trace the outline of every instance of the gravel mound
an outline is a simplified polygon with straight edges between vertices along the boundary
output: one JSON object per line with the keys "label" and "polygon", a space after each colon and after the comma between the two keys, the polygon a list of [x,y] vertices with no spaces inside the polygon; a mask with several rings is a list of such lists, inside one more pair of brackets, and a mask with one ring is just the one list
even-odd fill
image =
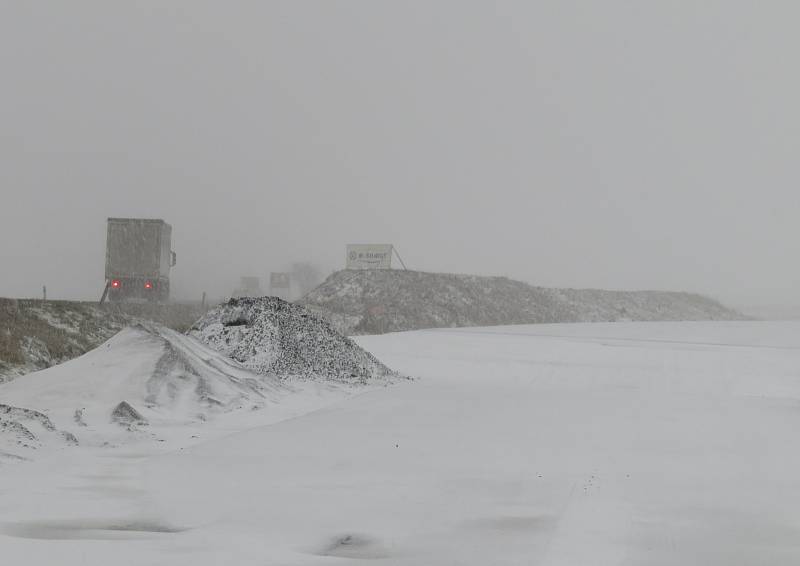
{"label": "gravel mound", "polygon": [[304,297],[300,302],[315,314],[328,320],[343,334],[372,334],[429,328],[572,322],[723,320],[739,320],[747,318],[707,297],[691,293],[654,291],[614,291],[583,289],[563,289],[538,287],[504,277],[490,277],[397,270],[345,270],[334,273],[321,285]]}
{"label": "gravel mound", "polygon": [[250,370],[263,374],[273,374],[282,379],[309,379],[354,384],[364,384],[376,381],[386,381],[396,376],[394,372],[348,338],[336,332],[328,322],[313,315],[305,308],[274,297],[232,299],[209,312],[192,327],[190,334],[212,348],[237,361]]}

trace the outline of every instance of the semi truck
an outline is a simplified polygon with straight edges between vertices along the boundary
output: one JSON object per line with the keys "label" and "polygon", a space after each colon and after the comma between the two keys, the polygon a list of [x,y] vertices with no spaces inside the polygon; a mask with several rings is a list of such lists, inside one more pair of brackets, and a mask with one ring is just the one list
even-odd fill
{"label": "semi truck", "polygon": [[141,299],[153,302],[168,302],[170,291],[170,270],[176,263],[176,254],[171,248],[171,225],[160,219],[122,218],[108,218],[107,229],[106,258],[105,272],[106,284],[101,303],[107,298],[113,302]]}

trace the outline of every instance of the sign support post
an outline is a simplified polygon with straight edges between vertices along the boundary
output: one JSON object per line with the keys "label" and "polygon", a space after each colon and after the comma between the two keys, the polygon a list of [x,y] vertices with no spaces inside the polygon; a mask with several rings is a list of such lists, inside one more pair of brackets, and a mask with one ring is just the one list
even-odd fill
{"label": "sign support post", "polygon": [[394,253],[397,257],[404,270],[407,270],[407,268],[397,250],[396,247],[392,246],[392,249]]}

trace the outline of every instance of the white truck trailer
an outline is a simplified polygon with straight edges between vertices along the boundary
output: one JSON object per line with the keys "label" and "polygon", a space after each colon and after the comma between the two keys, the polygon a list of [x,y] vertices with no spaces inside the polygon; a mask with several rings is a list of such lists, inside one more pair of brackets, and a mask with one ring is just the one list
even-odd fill
{"label": "white truck trailer", "polygon": [[106,283],[102,301],[107,297],[110,301],[115,302],[136,299],[143,299],[153,302],[165,302],[169,300],[170,288],[170,268],[176,264],[176,255],[171,248],[172,226],[160,219],[120,218],[108,218],[105,273]]}

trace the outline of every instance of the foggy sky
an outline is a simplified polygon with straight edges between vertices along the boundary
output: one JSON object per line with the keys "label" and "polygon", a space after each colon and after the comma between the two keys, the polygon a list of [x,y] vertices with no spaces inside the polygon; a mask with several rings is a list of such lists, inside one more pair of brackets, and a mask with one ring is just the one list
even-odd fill
{"label": "foggy sky", "polygon": [[102,291],[106,216],[155,217],[170,221],[179,262],[173,273],[173,295],[182,299],[229,294],[242,274],[263,276],[299,260],[314,261],[328,272],[343,265],[345,243],[394,243],[412,269],[508,276],[547,286],[686,290],[707,293],[733,304],[797,303],[800,275],[798,152],[800,137],[800,81],[796,63],[798,2],[493,2],[351,2],[88,2],[3,2],[0,10],[0,296],[38,296],[46,283],[51,297],[96,299]]}

